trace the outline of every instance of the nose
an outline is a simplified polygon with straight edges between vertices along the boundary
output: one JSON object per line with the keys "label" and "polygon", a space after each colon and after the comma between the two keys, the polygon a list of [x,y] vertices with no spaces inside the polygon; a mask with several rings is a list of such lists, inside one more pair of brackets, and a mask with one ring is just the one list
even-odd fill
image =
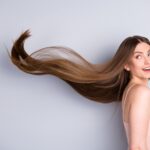
{"label": "nose", "polygon": [[150,67],[150,57],[145,57],[144,65],[145,63],[145,65],[149,65]]}

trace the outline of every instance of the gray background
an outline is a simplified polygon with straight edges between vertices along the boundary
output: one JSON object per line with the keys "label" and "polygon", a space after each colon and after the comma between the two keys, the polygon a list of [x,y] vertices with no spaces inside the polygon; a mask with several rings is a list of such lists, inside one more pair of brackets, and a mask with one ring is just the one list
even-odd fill
{"label": "gray background", "polygon": [[25,47],[29,54],[41,48],[54,45],[62,45],[70,47],[80,54],[85,58],[92,63],[100,63],[110,58],[116,51],[122,40],[128,36],[137,34],[150,38],[150,21],[149,17],[150,11],[150,0],[102,0],[39,0],[27,0],[23,1],[19,0],[0,0],[0,63],[0,150],[127,150],[127,143],[121,117],[121,104],[115,102],[107,104],[98,103],[91,101],[80,95],[73,89],[63,81],[54,76],[45,75],[43,76],[37,76],[24,73],[12,64],[7,55],[6,48],[10,50],[14,40],[26,29],[30,29],[32,35],[25,43]]}

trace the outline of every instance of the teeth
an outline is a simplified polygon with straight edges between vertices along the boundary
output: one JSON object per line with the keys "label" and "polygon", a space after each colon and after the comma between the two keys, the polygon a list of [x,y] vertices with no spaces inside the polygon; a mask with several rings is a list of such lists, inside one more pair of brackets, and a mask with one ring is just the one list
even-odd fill
{"label": "teeth", "polygon": [[150,68],[145,68],[143,69],[148,69],[146,70],[150,69]]}

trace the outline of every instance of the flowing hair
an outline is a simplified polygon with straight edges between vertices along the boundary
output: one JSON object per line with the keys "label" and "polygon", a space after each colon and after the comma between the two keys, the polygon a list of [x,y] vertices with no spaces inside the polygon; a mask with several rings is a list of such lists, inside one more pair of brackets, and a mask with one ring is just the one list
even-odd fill
{"label": "flowing hair", "polygon": [[56,76],[63,80],[67,83],[79,93],[84,96],[91,100],[99,102],[106,103],[116,101],[121,101],[122,99],[123,92],[130,79],[130,72],[124,69],[124,66],[129,60],[132,55],[135,48],[138,43],[144,42],[150,45],[150,41],[146,38],[141,36],[135,35],[136,36],[127,37],[120,45],[114,56],[109,60],[103,63],[99,64],[93,64],[89,62],[71,48],[63,46],[56,46],[46,47],[38,50],[29,55],[24,48],[24,42],[30,35],[29,29],[21,34],[18,39],[14,42],[11,50],[11,54],[9,56],[13,64],[15,64],[18,68],[27,73],[38,75],[48,74]]}

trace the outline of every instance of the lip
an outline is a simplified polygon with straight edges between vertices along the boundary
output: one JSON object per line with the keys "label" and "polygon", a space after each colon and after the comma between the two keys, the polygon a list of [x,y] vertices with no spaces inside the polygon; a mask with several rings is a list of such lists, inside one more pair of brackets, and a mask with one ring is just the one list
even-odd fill
{"label": "lip", "polygon": [[149,70],[141,69],[145,72],[150,73],[150,68]]}
{"label": "lip", "polygon": [[150,66],[146,66],[148,67],[145,67],[142,69],[146,68],[150,68]]}

